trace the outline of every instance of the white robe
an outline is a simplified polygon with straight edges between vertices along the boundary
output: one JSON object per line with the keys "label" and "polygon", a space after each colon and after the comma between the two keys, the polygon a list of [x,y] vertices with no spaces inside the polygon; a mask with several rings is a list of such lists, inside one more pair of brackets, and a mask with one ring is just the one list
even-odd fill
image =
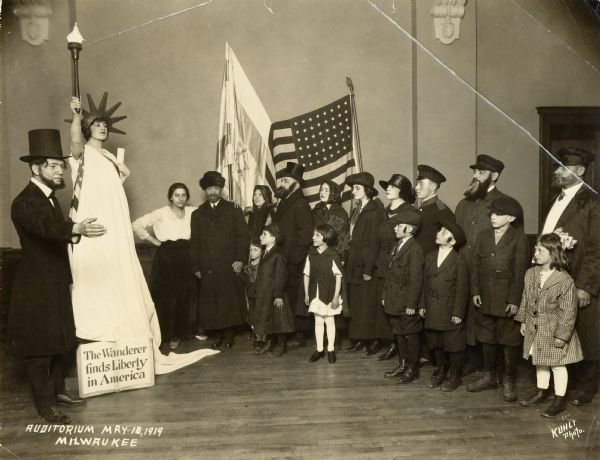
{"label": "white robe", "polygon": [[[215,352],[214,350],[199,350],[185,354],[170,353],[167,357],[160,352],[161,333],[154,305],[136,253],[127,200],[116,166],[105,155],[114,156],[106,150],[100,151],[86,144],[84,151],[84,171],[77,215],[72,217],[75,222],[88,217],[94,217],[107,228],[107,234],[98,238],[82,238],[80,242],[72,247],[70,258],[73,279],[72,298],[77,337],[94,341],[113,341],[137,338],[152,338],[154,347],[155,374],[163,374],[181,368]],[[74,184],[80,162],[70,158]]]}

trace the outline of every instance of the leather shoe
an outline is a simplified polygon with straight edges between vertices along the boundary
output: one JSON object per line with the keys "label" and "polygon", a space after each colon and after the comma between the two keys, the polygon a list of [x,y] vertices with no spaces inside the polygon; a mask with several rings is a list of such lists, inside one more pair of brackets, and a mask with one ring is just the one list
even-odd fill
{"label": "leather shoe", "polygon": [[328,352],[328,362],[330,363],[334,363],[338,360],[337,359],[335,351],[330,351],[332,352]]}
{"label": "leather shoe", "polygon": [[41,410],[40,415],[45,421],[51,424],[60,424],[65,425],[71,423],[71,419],[65,414],[61,412],[58,408],[54,406],[50,406],[45,408]]}
{"label": "leather shoe", "polygon": [[359,340],[353,344],[353,345],[345,350],[348,352],[354,352],[359,351],[365,348],[366,344],[366,342],[362,340]]}
{"label": "leather shoe", "polygon": [[413,363],[408,365],[406,370],[397,380],[397,384],[406,384],[411,382],[419,378],[419,368],[417,363]]}
{"label": "leather shoe", "polygon": [[65,394],[57,394],[55,400],[56,398],[56,404],[61,406],[74,407],[79,406],[86,405],[87,401],[84,399],[71,397]]}
{"label": "leather shoe", "polygon": [[385,372],[384,374],[384,378],[398,378],[403,375],[406,370],[407,366],[407,360],[405,359],[401,359],[397,367],[391,371]]}
{"label": "leather shoe", "polygon": [[397,346],[394,342],[389,348],[388,350],[387,350],[378,357],[378,361],[383,361],[388,360],[392,358],[397,355],[398,351]]}
{"label": "leather shoe", "polygon": [[313,362],[315,362],[324,357],[325,353],[324,351],[315,351],[310,357],[308,361],[312,363]]}
{"label": "leather shoe", "polygon": [[376,339],[377,340],[372,341],[370,345],[368,346],[366,351],[368,356],[374,355],[380,351],[382,347],[380,341]]}

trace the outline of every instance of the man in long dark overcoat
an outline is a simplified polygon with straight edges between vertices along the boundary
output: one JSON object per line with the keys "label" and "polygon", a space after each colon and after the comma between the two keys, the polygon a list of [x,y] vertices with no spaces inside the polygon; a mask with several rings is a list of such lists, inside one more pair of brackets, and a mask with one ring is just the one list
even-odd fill
{"label": "man in long dark overcoat", "polygon": [[288,281],[286,291],[295,319],[296,337],[288,343],[288,348],[296,348],[305,345],[305,334],[312,328],[312,324],[309,320],[308,310],[303,302],[298,302],[300,288],[302,284],[304,263],[312,243],[312,236],[314,228],[311,208],[303,195],[301,187],[304,169],[302,165],[291,162],[287,162],[285,170],[278,172],[277,189],[274,194],[280,200],[272,220],[279,226],[283,236],[282,251],[288,261]]}
{"label": "man in long dark overcoat", "polygon": [[581,179],[587,167],[596,158],[592,153],[574,148],[563,148],[558,153],[558,157],[563,165],[555,170],[552,186],[560,189],[560,194],[554,199],[543,224],[541,233],[565,232],[577,241],[573,248],[567,252],[569,260],[569,272],[575,282],[578,308],[575,328],[580,338],[584,359],[581,363],[574,365],[576,389],[570,394],[570,401],[575,405],[582,405],[591,402],[598,389],[598,378],[600,354],[600,307],[598,299],[600,291],[600,198],[583,183]]}
{"label": "man in long dark overcoat", "polygon": [[[472,258],[472,252],[479,234],[483,230],[492,228],[490,220],[490,206],[493,199],[509,196],[498,190],[496,183],[504,168],[503,162],[491,156],[482,154],[477,156],[475,164],[469,166],[473,173],[473,177],[471,183],[465,193],[465,198],[458,203],[455,213],[456,223],[464,230],[466,237],[466,243],[460,250],[460,254],[470,266]],[[475,316],[480,314],[471,301],[468,306],[465,322],[467,337],[467,345],[476,346],[475,329]],[[468,347],[464,372],[466,374],[473,371],[475,366],[474,349]],[[523,221],[515,223],[518,228],[523,228]]]}
{"label": "man in long dark overcoat", "polygon": [[246,303],[243,284],[239,276],[248,256],[250,234],[241,209],[236,208],[233,203],[221,198],[221,193],[225,183],[224,177],[216,171],[207,171],[199,181],[200,187],[206,192],[207,201],[191,214],[191,235],[190,244],[192,268],[194,275],[200,280],[199,297],[199,323],[202,328],[219,331],[217,339],[213,344],[213,348],[219,348],[224,341],[227,348],[233,345],[236,327],[244,324],[246,315]]}
{"label": "man in long dark overcoat", "polygon": [[72,353],[76,344],[74,322],[70,292],[71,276],[66,243],[77,243],[81,236],[95,237],[103,235],[106,231],[102,225],[94,223],[95,219],[85,219],[80,224],[64,219],[58,200],[54,196],[54,191],[64,187],[63,173],[65,164],[58,130],[40,129],[29,131],[29,155],[19,158],[30,165],[32,178],[22,192],[14,199],[11,209],[11,217],[19,237],[23,256],[16,273],[13,285],[8,320],[8,336],[11,347],[23,356],[26,373],[32,387],[35,403],[39,413],[49,424],[67,424],[72,420],[56,406],[81,406],[86,401],[66,395],[64,378],[72,359]]}

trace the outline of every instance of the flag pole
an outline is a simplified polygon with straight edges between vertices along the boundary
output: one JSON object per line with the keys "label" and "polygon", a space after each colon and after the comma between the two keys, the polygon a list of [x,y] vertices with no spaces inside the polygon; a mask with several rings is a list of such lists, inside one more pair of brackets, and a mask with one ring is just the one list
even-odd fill
{"label": "flag pole", "polygon": [[353,134],[355,138],[356,152],[358,163],[358,170],[363,172],[362,158],[360,140],[356,107],[355,100],[354,90],[354,86],[352,81],[350,77],[346,77],[346,83],[349,89],[350,93],[350,97],[352,116],[353,130]]}

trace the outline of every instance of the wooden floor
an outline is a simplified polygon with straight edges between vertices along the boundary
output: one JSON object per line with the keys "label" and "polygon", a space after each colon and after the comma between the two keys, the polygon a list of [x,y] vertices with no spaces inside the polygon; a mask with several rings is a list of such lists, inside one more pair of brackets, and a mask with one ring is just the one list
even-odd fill
{"label": "wooden floor", "polygon": [[[579,408],[570,405],[562,418],[545,419],[534,410],[502,402],[501,390],[470,394],[462,386],[451,394],[426,388],[432,367],[424,368],[417,383],[402,386],[381,376],[394,365],[362,354],[338,354],[338,363],[330,364],[325,360],[309,364],[310,347],[292,351],[280,358],[254,355],[248,348],[246,337],[238,336],[235,347],[171,374],[156,377],[156,387],[90,398],[86,407],[66,411],[73,420],[73,430],[88,431],[84,433],[39,432],[45,429],[34,408],[28,384],[17,362],[2,350],[0,356],[0,458],[61,458],[234,459],[273,458],[286,459],[333,458],[337,459],[424,458],[518,459],[523,458],[563,459],[600,458],[600,429],[592,414],[600,414],[598,396],[593,405]],[[523,367],[518,387],[522,395],[534,388],[533,374]],[[562,424],[570,424],[571,440],[551,431]],[[179,349],[185,351],[202,347],[201,342],[184,342]],[[100,446],[56,445],[61,442],[95,442]],[[120,445],[135,438],[134,447]],[[126,434],[114,432],[127,426]],[[72,377],[67,385],[77,388]],[[473,381],[477,375],[470,375],[465,382]],[[129,432],[141,426],[137,434]]]}

